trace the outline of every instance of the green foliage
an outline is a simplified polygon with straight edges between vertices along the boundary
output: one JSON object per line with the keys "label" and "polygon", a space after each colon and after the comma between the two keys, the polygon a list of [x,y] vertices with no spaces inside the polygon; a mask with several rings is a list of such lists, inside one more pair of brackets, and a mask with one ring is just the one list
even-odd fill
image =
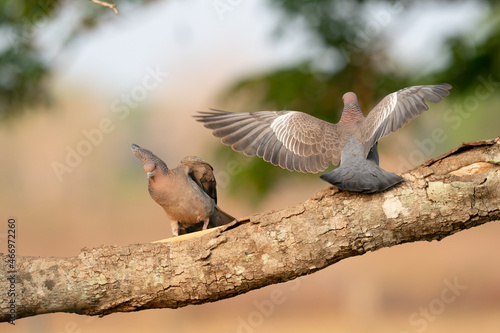
{"label": "green foliage", "polygon": [[46,97],[42,87],[42,79],[47,73],[47,67],[42,63],[33,50],[27,49],[15,49],[11,48],[0,54],[0,119],[6,117],[13,115],[18,105],[23,104],[32,104],[32,102],[39,102]]}
{"label": "green foliage", "polygon": [[477,85],[477,80],[478,76],[487,77],[491,75],[496,82],[500,81],[500,4],[497,4],[490,9],[487,17],[475,31],[471,31],[470,35],[462,36],[457,36],[448,40],[447,47],[450,51],[451,57],[449,64],[446,69],[432,76],[437,80],[447,80],[453,83],[455,93],[466,93]]}
{"label": "green foliage", "polygon": [[[79,18],[71,27],[65,26],[63,36],[70,36],[62,42],[66,45],[72,40],[84,32],[97,26],[103,17],[115,16],[113,12],[108,8],[97,5],[87,0],[70,1],[66,0],[1,0],[0,6],[0,120],[8,118],[20,113],[23,107],[49,101],[46,83],[52,68],[50,61],[42,59],[42,46],[38,44],[37,34],[39,33],[39,28],[54,22],[63,6],[78,6]],[[133,3],[147,3],[151,0],[126,0]],[[124,1],[120,1],[122,6]]]}
{"label": "green foliage", "polygon": [[48,68],[40,58],[33,41],[38,26],[51,16],[58,6],[58,1],[16,0],[1,1],[0,8],[0,29],[4,38],[3,44],[0,48],[0,118],[4,118],[14,114],[20,104],[38,102],[44,98],[43,81],[44,76],[48,74]]}

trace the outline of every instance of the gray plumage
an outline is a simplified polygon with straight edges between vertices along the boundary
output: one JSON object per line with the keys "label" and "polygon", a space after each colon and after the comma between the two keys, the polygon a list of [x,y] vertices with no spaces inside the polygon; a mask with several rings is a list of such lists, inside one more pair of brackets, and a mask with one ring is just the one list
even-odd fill
{"label": "gray plumage", "polygon": [[452,88],[450,84],[439,84],[408,87],[388,95],[379,102],[365,118],[359,107],[356,95],[350,91],[343,96],[344,106],[341,119],[337,124],[324,121],[299,111],[263,111],[247,113],[235,113],[213,109],[207,112],[201,112],[194,117],[212,131],[213,136],[220,137],[223,143],[248,156],[256,155],[273,164],[292,171],[317,173],[325,170],[331,162],[336,165],[340,164],[339,168],[321,176],[321,178],[342,189],[355,192],[371,193],[384,190],[402,181],[401,177],[381,169],[379,165],[377,142],[382,137],[399,128],[429,108],[426,101],[437,103],[450,94],[448,90]]}
{"label": "gray plumage", "polygon": [[234,218],[220,209],[217,205],[216,182],[212,167],[200,158],[195,156],[189,156],[184,158],[176,169],[169,169],[165,163],[150,151],[132,143],[132,151],[144,164],[144,168],[148,177],[148,188],[151,198],[164,209],[171,223],[173,235],[176,236],[213,227],[219,226],[232,222]]}

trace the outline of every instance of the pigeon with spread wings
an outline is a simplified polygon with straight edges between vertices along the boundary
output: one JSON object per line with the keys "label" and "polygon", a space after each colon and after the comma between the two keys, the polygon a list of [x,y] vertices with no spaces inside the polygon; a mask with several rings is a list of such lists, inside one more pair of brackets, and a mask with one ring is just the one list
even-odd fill
{"label": "pigeon with spread wings", "polygon": [[418,115],[429,109],[426,101],[436,103],[449,94],[450,84],[439,84],[408,87],[388,95],[379,102],[365,118],[358,104],[357,96],[351,91],[343,95],[344,107],[340,121],[335,124],[324,121],[299,111],[264,111],[245,113],[235,113],[213,109],[195,116],[206,128],[211,129],[214,136],[221,138],[223,143],[248,156],[256,155],[273,164],[292,171],[316,173],[325,170],[331,162],[339,167],[319,177],[342,189],[355,192],[370,193],[382,191],[402,181],[403,178],[380,168],[377,144],[379,139],[402,126]]}

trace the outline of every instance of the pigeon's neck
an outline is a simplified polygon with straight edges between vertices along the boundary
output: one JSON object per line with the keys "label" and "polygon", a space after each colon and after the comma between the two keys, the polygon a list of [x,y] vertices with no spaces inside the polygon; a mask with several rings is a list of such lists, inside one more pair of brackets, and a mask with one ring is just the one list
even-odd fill
{"label": "pigeon's neck", "polygon": [[158,163],[158,167],[164,175],[167,175],[169,171],[169,170],[166,164],[162,161],[160,162],[162,163]]}
{"label": "pigeon's neck", "polygon": [[162,161],[159,164],[157,160],[156,164],[156,168],[157,168],[152,178],[149,178],[149,186],[153,188],[154,188],[161,185],[157,185],[168,180],[171,173],[171,170],[169,170],[166,164]]}
{"label": "pigeon's neck", "polygon": [[342,125],[343,126],[348,126],[346,127],[353,125],[357,122],[362,120],[365,118],[359,107],[357,103],[347,103],[344,107],[341,118],[338,124]]}
{"label": "pigeon's neck", "polygon": [[168,189],[173,177],[175,177],[175,170],[169,170],[165,164],[161,164],[157,165],[157,169],[154,175],[149,179],[149,183],[148,185],[150,192],[155,192],[158,196],[158,191],[163,192]]}

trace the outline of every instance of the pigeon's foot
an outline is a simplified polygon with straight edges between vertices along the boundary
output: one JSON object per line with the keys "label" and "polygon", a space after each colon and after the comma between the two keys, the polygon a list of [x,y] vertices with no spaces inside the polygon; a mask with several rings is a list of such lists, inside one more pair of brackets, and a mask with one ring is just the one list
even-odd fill
{"label": "pigeon's foot", "polygon": [[206,230],[208,229],[209,219],[206,219],[204,222],[202,230]]}

